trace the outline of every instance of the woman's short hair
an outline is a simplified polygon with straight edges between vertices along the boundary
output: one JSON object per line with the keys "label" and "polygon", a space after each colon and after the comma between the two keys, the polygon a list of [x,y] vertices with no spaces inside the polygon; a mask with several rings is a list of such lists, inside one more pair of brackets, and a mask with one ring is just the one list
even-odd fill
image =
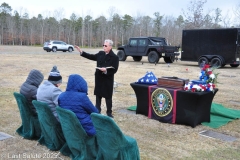
{"label": "woman's short hair", "polygon": [[108,42],[111,47],[113,45],[113,41],[109,39],[106,39],[105,42]]}

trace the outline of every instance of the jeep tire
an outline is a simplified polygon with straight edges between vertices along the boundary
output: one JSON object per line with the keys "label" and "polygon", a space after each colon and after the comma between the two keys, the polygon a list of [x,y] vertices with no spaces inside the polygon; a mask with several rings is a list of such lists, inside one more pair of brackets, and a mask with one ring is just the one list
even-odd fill
{"label": "jeep tire", "polygon": [[150,53],[149,51],[148,58],[149,63],[158,63],[159,59],[159,56],[157,52],[155,51],[151,51]]}
{"label": "jeep tire", "polygon": [[142,57],[143,56],[132,56],[134,61],[141,61]]}
{"label": "jeep tire", "polygon": [[164,57],[165,64],[166,63],[173,63],[175,59],[175,57],[173,56],[169,56],[171,57]]}
{"label": "jeep tire", "polygon": [[126,56],[124,51],[123,50],[119,50],[117,54],[117,55],[119,59],[119,61],[125,61],[126,60]]}

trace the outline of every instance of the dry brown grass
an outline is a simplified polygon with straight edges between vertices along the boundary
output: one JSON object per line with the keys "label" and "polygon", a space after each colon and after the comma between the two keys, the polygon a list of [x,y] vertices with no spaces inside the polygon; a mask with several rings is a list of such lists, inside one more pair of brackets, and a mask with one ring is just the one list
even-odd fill
{"label": "dry brown grass", "polygon": [[[240,149],[240,120],[236,120],[218,129],[213,129],[200,125],[194,128],[189,126],[161,123],[155,120],[149,119],[142,115],[136,115],[125,109],[130,106],[136,105],[136,99],[135,94],[129,83],[134,82],[148,71],[152,71],[157,77],[166,76],[176,76],[182,78],[197,79],[200,70],[196,63],[184,62],[179,61],[172,64],[168,68],[162,59],[156,66],[148,63],[146,57],[141,60],[145,63],[135,62],[129,56],[125,62],[120,62],[119,70],[115,76],[115,80],[119,85],[113,96],[113,103],[114,119],[124,133],[135,138],[137,140],[140,152],[141,160],[178,159],[240,159],[239,153]],[[46,153],[56,154],[59,152],[51,152],[44,146],[36,145],[37,141],[33,141],[22,139],[19,135],[15,134],[16,129],[20,126],[21,120],[16,102],[13,96],[14,91],[19,91],[20,86],[25,80],[30,70],[34,68],[41,70],[46,79],[53,65],[57,65],[63,77],[63,83],[60,88],[64,91],[66,87],[66,83],[70,74],[75,73],[82,75],[88,83],[89,89],[89,97],[95,104],[95,98],[93,94],[94,84],[94,77],[95,63],[80,57],[76,50],[72,53],[65,52],[49,53],[43,51],[42,47],[0,46],[0,131],[14,136],[14,138],[2,141],[0,141],[0,155],[1,159],[5,159],[9,158],[13,155],[20,155],[22,160],[24,155],[40,155]],[[218,79],[220,83],[218,86],[219,90],[213,100],[216,103],[220,103],[229,108],[240,109],[239,101],[240,67],[234,68],[228,66],[217,70],[220,73]],[[226,142],[201,136],[197,133],[204,130],[212,130],[229,135],[234,136],[239,139],[233,142]],[[95,53],[100,49],[83,49],[91,53]],[[71,159],[60,154],[57,159]],[[103,103],[103,113],[105,113],[105,104]]]}

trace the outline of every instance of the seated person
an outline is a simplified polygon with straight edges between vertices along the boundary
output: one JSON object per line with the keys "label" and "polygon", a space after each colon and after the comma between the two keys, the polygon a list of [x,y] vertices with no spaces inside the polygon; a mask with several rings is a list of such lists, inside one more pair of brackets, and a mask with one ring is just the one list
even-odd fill
{"label": "seated person", "polygon": [[99,113],[98,109],[94,106],[87,95],[88,88],[87,83],[80,75],[76,74],[72,74],[71,76],[70,74],[68,81],[66,91],[60,94],[58,101],[60,107],[66,109],[70,110],[75,113],[81,124],[86,132],[89,136],[92,136],[96,134],[96,131],[93,124],[90,115],[92,112]]}
{"label": "seated person", "polygon": [[56,106],[58,106],[58,97],[62,92],[58,87],[61,85],[62,81],[62,75],[61,77],[59,70],[58,72],[57,66],[53,66],[53,67],[49,75],[48,80],[45,80],[39,87],[37,91],[37,100],[43,102],[47,103],[56,119],[59,121],[56,109]]}
{"label": "seated person", "polygon": [[32,112],[33,116],[37,116],[36,110],[32,103],[32,100],[36,100],[36,98],[37,90],[39,86],[42,82],[44,78],[43,74],[38,70],[34,69],[32,69],[29,74],[25,82],[21,85],[20,89],[20,93],[23,95],[24,95],[28,102],[31,110],[31,114]]}

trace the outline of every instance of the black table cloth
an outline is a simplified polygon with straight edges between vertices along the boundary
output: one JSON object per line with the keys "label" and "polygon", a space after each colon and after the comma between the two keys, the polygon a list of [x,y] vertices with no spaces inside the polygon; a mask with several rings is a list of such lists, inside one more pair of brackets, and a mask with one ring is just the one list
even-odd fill
{"label": "black table cloth", "polygon": [[154,113],[151,103],[148,99],[151,99],[151,93],[156,89],[160,88],[164,88],[165,87],[159,87],[155,85],[144,84],[130,83],[131,86],[135,92],[137,99],[137,105],[136,114],[142,114],[149,117],[160,121],[161,122],[173,123],[180,124],[191,125],[189,126],[194,127],[199,124],[203,122],[210,122],[210,114],[211,104],[214,97],[218,89],[215,89],[214,92],[189,92],[182,90],[178,89],[166,88],[165,89],[169,91],[170,94],[171,92],[172,98],[176,100],[175,101],[172,109],[168,116],[162,117]]}
{"label": "black table cloth", "polygon": [[149,105],[148,98],[148,87],[152,85],[146,84],[140,84],[134,83],[130,83],[130,84],[135,92],[137,99],[137,103],[136,114],[141,114],[147,116],[148,116],[148,103]]}

